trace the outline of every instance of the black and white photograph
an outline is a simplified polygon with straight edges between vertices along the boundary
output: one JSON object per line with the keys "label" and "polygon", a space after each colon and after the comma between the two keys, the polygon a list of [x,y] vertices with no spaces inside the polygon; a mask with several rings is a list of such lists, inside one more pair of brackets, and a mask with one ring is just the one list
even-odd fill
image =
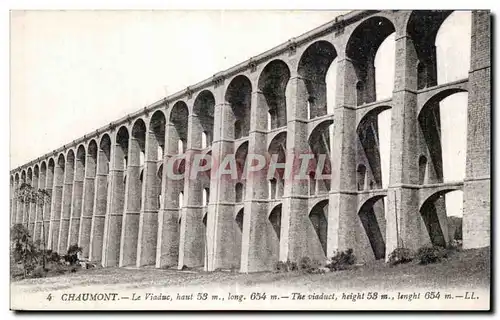
{"label": "black and white photograph", "polygon": [[15,311],[90,310],[324,310],[444,310],[487,311],[491,309],[491,188],[492,12],[486,9],[448,10],[17,10],[9,12],[10,62],[9,231],[10,309]]}

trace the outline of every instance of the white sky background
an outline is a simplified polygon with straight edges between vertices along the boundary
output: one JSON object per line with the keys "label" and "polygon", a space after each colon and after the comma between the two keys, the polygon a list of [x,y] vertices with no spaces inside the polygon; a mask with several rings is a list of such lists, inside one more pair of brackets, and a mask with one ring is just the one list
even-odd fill
{"label": "white sky background", "polygon": [[[328,11],[249,11],[244,12],[226,11],[80,11],[56,12],[29,11],[13,13],[11,17],[11,139],[11,169],[30,161],[129,113],[133,112],[163,97],[211,76],[333,19],[340,12]],[[470,12],[456,12],[445,21],[438,37],[438,82],[443,83],[467,77],[470,57]],[[465,174],[465,156],[466,94],[457,94],[443,101],[441,108],[443,159],[445,180],[462,180]],[[394,72],[394,37],[390,36],[382,45],[377,56],[377,94],[379,99],[391,96]],[[390,110],[380,116],[380,136],[384,186],[388,181],[390,130],[389,132]],[[457,192],[447,195],[448,214],[461,215],[462,193]],[[328,79],[329,86],[334,87],[335,68],[331,68]]]}

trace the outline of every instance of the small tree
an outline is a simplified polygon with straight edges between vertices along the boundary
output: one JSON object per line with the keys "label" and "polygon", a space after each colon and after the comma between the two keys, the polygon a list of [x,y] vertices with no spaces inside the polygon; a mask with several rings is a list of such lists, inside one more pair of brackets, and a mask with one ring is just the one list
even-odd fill
{"label": "small tree", "polygon": [[[38,206],[42,206],[43,207],[45,203],[51,199],[51,194],[45,189],[36,189],[29,184],[25,183],[22,183],[15,192],[15,198],[22,203],[27,203],[25,202],[33,203]],[[42,220],[42,239],[33,244],[35,248],[41,248],[44,253],[46,247],[45,240],[45,235],[44,224]],[[45,268],[46,262],[46,255],[42,253],[42,262],[43,268]],[[28,230],[25,231],[29,234],[29,233]]]}
{"label": "small tree", "polygon": [[35,268],[37,261],[38,256],[38,252],[31,238],[27,229],[21,224],[15,224],[11,229],[11,242],[12,248],[11,248],[14,260],[17,263],[23,263],[24,278]]}

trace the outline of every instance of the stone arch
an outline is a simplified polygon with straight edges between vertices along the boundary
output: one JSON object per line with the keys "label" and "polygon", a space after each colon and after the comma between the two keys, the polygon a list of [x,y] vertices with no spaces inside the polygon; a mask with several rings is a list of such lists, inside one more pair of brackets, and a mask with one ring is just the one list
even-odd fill
{"label": "stone arch", "polygon": [[235,221],[237,225],[237,226],[241,233],[243,232],[244,210],[242,207],[237,213],[235,217]]}
{"label": "stone arch", "polygon": [[46,162],[44,159],[40,164],[40,175],[45,174],[46,174],[47,166]]}
{"label": "stone arch", "polygon": [[380,227],[380,222],[374,210],[374,205],[381,199],[386,195],[376,195],[366,200],[360,207],[358,212],[358,216],[362,225],[367,236],[374,256],[376,260],[385,258],[385,242],[383,234]]}
{"label": "stone arch", "polygon": [[283,60],[273,60],[266,65],[259,76],[258,84],[258,88],[265,98],[260,101],[265,104],[265,108],[270,116],[271,123],[270,124],[270,129],[274,129],[286,126],[287,121],[286,88],[291,74],[288,66]]}
{"label": "stone arch", "polygon": [[[310,149],[313,154],[315,159],[315,163],[310,162],[310,170],[315,171],[314,179],[317,179],[317,173],[321,177],[325,176],[329,177],[331,173],[331,144],[333,138],[331,134],[331,127],[333,124],[333,120],[329,119],[321,122],[316,125],[311,132],[308,139]],[[329,192],[331,183],[329,179],[323,179],[315,181],[315,187],[319,193],[325,193]],[[322,172],[318,173],[316,171],[316,166],[319,166],[319,163],[323,163],[323,167]]]}
{"label": "stone arch", "polygon": [[189,109],[187,105],[184,101],[177,101],[170,110],[169,121],[173,128],[169,130],[169,139],[168,143],[175,144],[170,146],[169,150],[175,150],[182,147],[182,150],[178,150],[183,154],[186,150],[188,134],[188,125]]}
{"label": "stone arch", "polygon": [[244,172],[246,160],[248,153],[249,142],[245,141],[239,145],[235,153],[235,156],[237,171],[238,180],[241,181],[245,179],[246,177],[244,176],[245,172]]}
{"label": "stone arch", "polygon": [[350,61],[354,69],[353,79],[355,79],[356,87],[355,104],[359,106],[364,104],[373,102],[377,100],[376,93],[375,64],[375,57],[378,50],[384,40],[396,31],[393,23],[388,18],[380,16],[371,16],[363,21],[354,29],[347,42],[345,55]]}
{"label": "stone arch", "polygon": [[150,160],[162,161],[165,145],[165,136],[166,120],[165,115],[162,110],[157,110],[151,117],[149,128],[149,134],[150,132],[149,141],[149,145],[147,146],[151,149],[147,151],[149,156]]}
{"label": "stone arch", "polygon": [[192,130],[194,131],[193,136],[200,136],[200,141],[197,141],[197,139],[193,139],[195,146],[200,147],[203,149],[212,145],[213,138],[214,118],[215,98],[212,92],[208,90],[202,90],[197,96],[194,102],[193,113],[196,117],[193,118],[193,126]]}
{"label": "stone arch", "polygon": [[252,83],[245,75],[238,75],[232,79],[227,88],[225,95],[225,101],[231,105],[232,115],[232,120],[234,124],[233,130],[228,130],[233,132],[233,138],[238,139],[249,135],[250,125],[251,100],[252,90]]}
{"label": "stone arch", "polygon": [[[66,161],[67,163],[74,162],[75,158],[75,153],[73,149],[69,149],[66,155]],[[106,135],[108,139],[110,137]],[[102,139],[101,142],[103,141]],[[104,139],[104,136],[103,137]]]}
{"label": "stone arch", "polygon": [[357,189],[358,191],[362,191],[366,189],[367,186],[366,181],[366,166],[363,164],[358,164],[356,171],[357,181]]}
{"label": "stone arch", "polygon": [[18,189],[20,186],[20,177],[19,172],[16,172],[14,176],[14,183],[15,189],[13,193],[14,198],[13,205],[14,209],[13,210],[13,222],[15,223],[19,223],[22,221],[21,220],[19,216],[19,209],[20,205],[21,205],[17,196]]}
{"label": "stone arch", "polygon": [[[146,125],[143,119],[137,119],[134,123],[131,130],[131,134],[129,140],[128,153],[127,160],[129,167],[134,165],[134,168],[130,168],[127,173],[128,179],[130,184],[133,184],[133,190],[137,190],[135,191],[133,196],[135,200],[131,201],[136,201],[140,204],[142,200],[141,192],[142,188],[142,181],[138,178],[140,178],[139,172],[142,165],[141,157],[144,159],[146,139]],[[136,209],[136,210],[140,210],[140,205]],[[130,172],[130,170],[138,172]]]}
{"label": "stone arch", "polygon": [[427,172],[427,159],[424,155],[420,155],[418,162],[419,174],[419,184],[421,185],[425,184],[426,180]]}
{"label": "stone arch", "polygon": [[79,145],[77,149],[75,167],[75,179],[78,179],[78,181],[83,181],[85,171],[86,157],[86,151],[84,146],[83,145]]}
{"label": "stone arch", "polygon": [[382,188],[382,172],[381,149],[381,145],[379,137],[379,131],[378,118],[379,114],[392,108],[389,106],[379,106],[372,109],[361,118],[356,129],[359,143],[358,154],[358,161],[364,162],[364,158],[368,162],[364,165],[369,166],[370,180],[371,182],[366,185],[373,189],[378,189]]}
{"label": "stone arch", "polygon": [[[268,149],[268,153],[273,160],[269,161],[270,165],[274,160],[278,164],[286,164],[286,142],[287,132],[280,132],[270,141]],[[283,197],[284,191],[284,184],[285,176],[284,178],[285,169],[277,168],[273,175],[275,184],[274,191],[272,187],[273,179],[271,179],[271,187],[268,191],[271,199],[279,199]]]}
{"label": "stone arch", "polygon": [[279,243],[281,232],[281,225],[282,209],[282,205],[281,203],[274,206],[269,215],[269,220],[277,237]]}
{"label": "stone arch", "polygon": [[32,167],[28,167],[26,177],[26,183],[31,186],[32,186],[33,180],[33,172]]}
{"label": "stone arch", "polygon": [[241,182],[237,182],[235,185],[235,202],[238,203],[242,202],[243,200],[243,184]]}
{"label": "stone arch", "polygon": [[109,135],[108,134],[104,134],[101,138],[99,144],[98,162],[98,167],[101,166],[102,170],[100,173],[107,174],[109,174],[109,164],[111,160],[111,139]]}
{"label": "stone arch", "polygon": [[417,75],[417,89],[422,89],[426,87],[431,87],[437,85],[437,75],[436,52],[435,42],[438,31],[442,24],[453,11],[448,10],[414,10],[409,16],[406,25],[406,32],[411,38],[415,47],[416,55],[415,71]]}
{"label": "stone arch", "polygon": [[33,168],[33,173],[34,177],[39,177],[39,165],[37,164],[35,164]]}
{"label": "stone arch", "polygon": [[307,99],[309,119],[313,119],[327,114],[327,91],[326,76],[330,66],[337,56],[337,52],[334,46],[330,42],[323,40],[319,40],[308,46],[301,56],[298,66],[298,73],[304,80],[308,96]]}
{"label": "stone arch", "polygon": [[309,214],[309,218],[315,232],[321,245],[323,253],[326,257],[327,251],[327,245],[328,215],[328,200],[324,200],[320,201],[314,205]]}
{"label": "stone arch", "polygon": [[425,151],[428,152],[428,163],[433,165],[428,168],[428,177],[431,182],[442,182],[444,177],[443,172],[443,166],[442,137],[441,120],[440,103],[442,100],[455,94],[459,94],[465,90],[443,90],[429,99],[423,106],[418,115],[418,119],[422,140],[426,146]]}
{"label": "stone arch", "polygon": [[128,130],[126,126],[121,126],[118,130],[116,136],[116,143],[118,147],[115,152],[117,152],[117,169],[122,170],[127,170],[128,164],[128,158],[129,140],[130,138]]}
{"label": "stone arch", "polygon": [[431,243],[436,246],[446,247],[448,240],[447,234],[448,230],[448,223],[446,213],[446,211],[442,212],[436,206],[437,201],[444,203],[444,195],[457,190],[457,188],[443,188],[430,195],[423,201],[421,201],[421,205],[419,211],[423,220],[429,235]]}

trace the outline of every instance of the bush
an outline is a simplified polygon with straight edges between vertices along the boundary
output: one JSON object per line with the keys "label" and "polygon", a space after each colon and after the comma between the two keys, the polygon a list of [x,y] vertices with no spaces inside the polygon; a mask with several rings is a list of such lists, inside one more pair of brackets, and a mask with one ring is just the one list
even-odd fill
{"label": "bush", "polygon": [[356,257],[353,253],[353,249],[348,249],[344,251],[337,251],[335,255],[331,258],[329,263],[325,266],[332,271],[344,270],[349,268],[353,265],[354,265],[356,261]]}
{"label": "bush", "polygon": [[78,253],[82,252],[82,248],[77,245],[78,244],[72,244],[68,249],[67,253],[64,257],[64,260],[70,264],[71,265],[75,265],[79,261],[78,254]]}
{"label": "bush", "polygon": [[320,264],[317,260],[313,260],[310,258],[306,256],[306,257],[301,258],[299,262],[299,270],[308,273],[317,273],[320,266]]}
{"label": "bush", "polygon": [[447,250],[441,247],[435,246],[431,247],[423,247],[419,249],[416,256],[420,264],[425,265],[440,262],[442,259],[447,257]]}
{"label": "bush", "polygon": [[389,256],[388,263],[391,265],[395,265],[407,263],[412,261],[413,260],[413,256],[411,250],[407,248],[402,247],[400,248],[396,248]]}
{"label": "bush", "polygon": [[279,261],[278,261],[275,267],[275,270],[278,272],[289,272],[298,270],[297,264],[295,262],[291,262],[290,260],[285,261],[287,262]]}
{"label": "bush", "polygon": [[34,278],[41,278],[45,277],[47,272],[46,271],[42,266],[39,266],[35,268],[31,274],[31,277]]}

